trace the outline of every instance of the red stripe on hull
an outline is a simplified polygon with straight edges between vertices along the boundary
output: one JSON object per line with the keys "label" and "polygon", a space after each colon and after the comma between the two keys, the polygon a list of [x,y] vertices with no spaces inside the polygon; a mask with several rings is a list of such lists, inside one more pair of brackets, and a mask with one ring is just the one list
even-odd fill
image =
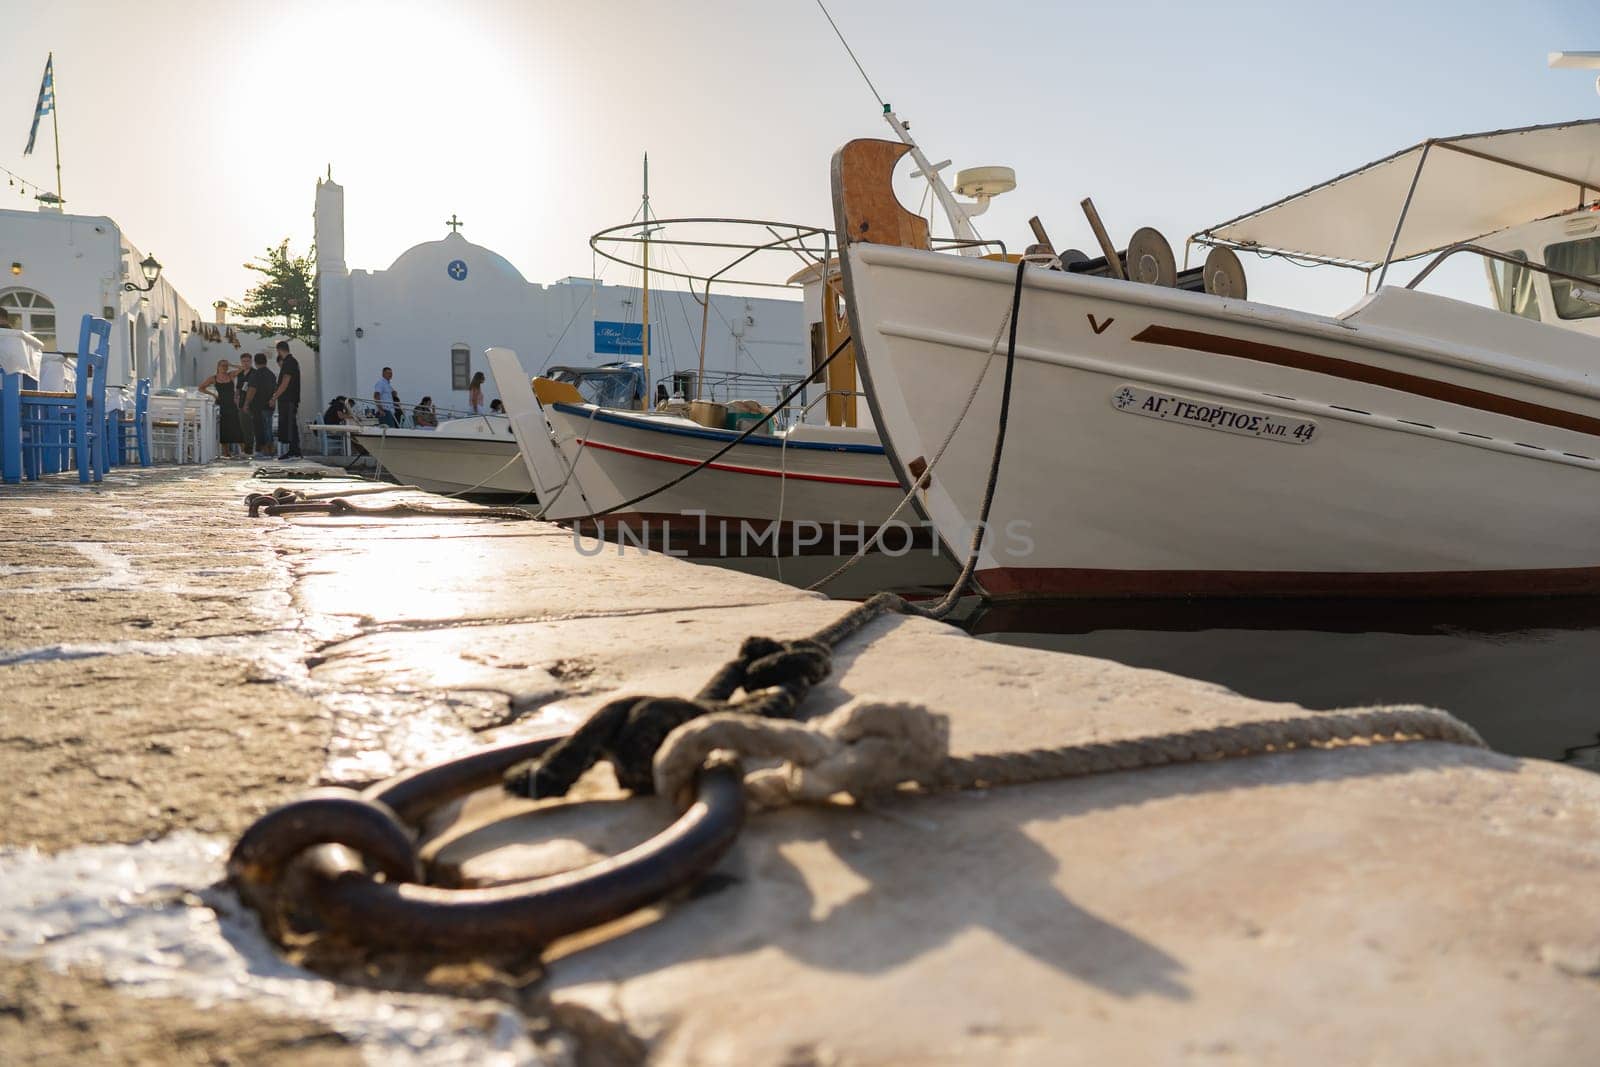
{"label": "red stripe on hull", "polygon": [[1113,597],[1173,598],[1194,597],[1266,597],[1435,598],[1561,596],[1600,596],[1600,567],[1546,569],[1375,573],[1339,572],[1206,571],[1147,571],[1076,568],[995,568],[978,571],[975,578],[986,594],[995,600]]}
{"label": "red stripe on hull", "polygon": [[[898,489],[901,485],[896,481],[778,471],[720,463],[710,463],[707,468],[732,473],[786,479],[882,488]],[[689,466],[696,466],[700,461],[683,457],[651,452],[589,440],[582,447],[619,453],[641,458],[674,464]]]}

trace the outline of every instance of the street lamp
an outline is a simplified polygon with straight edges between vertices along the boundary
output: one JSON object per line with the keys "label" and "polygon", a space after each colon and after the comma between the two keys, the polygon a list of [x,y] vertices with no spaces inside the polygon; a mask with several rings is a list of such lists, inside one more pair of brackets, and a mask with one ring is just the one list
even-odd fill
{"label": "street lamp", "polygon": [[145,259],[140,262],[139,266],[146,283],[143,287],[130,282],[124,284],[123,291],[147,292],[153,289],[162,269],[162,264],[151,255],[147,255]]}

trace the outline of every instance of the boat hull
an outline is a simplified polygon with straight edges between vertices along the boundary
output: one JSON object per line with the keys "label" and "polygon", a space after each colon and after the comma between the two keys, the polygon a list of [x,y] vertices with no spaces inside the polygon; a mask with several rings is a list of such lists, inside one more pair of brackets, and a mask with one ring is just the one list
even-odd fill
{"label": "boat hull", "polygon": [[507,427],[502,435],[480,432],[450,432],[445,426],[437,430],[396,429],[375,426],[353,435],[355,441],[376,459],[377,464],[403,482],[436,493],[469,493],[485,495],[532,496],[534,488]]}
{"label": "boat hull", "polygon": [[[754,435],[681,482],[634,503],[627,503],[689,472],[739,437],[735,432],[705,428],[682,418],[573,403],[538,404],[513,351],[492,348],[487,355],[501,396],[505,399],[544,518],[573,525],[582,533],[698,557],[851,556],[884,525],[905,495],[874,429],[803,427],[785,436]],[[893,558],[915,553],[935,559],[938,545],[931,527],[907,509],[882,538],[882,553]],[[914,584],[921,584],[928,573],[949,574],[947,563],[920,570]]]}
{"label": "boat hull", "polygon": [[[690,478],[623,511],[579,523],[585,532],[635,539],[695,556],[848,555],[858,550],[902,500],[903,492],[874,433],[862,430],[846,442],[789,444],[772,437],[741,443]],[[572,481],[550,516],[571,521],[573,509],[586,516],[648,492],[686,472],[724,447],[736,434],[687,426],[682,421],[594,410],[588,405],[552,404],[544,410],[564,466],[548,473],[553,480],[576,457]],[[893,551],[933,551],[932,531],[912,515],[903,529],[885,532]]]}
{"label": "boat hull", "polygon": [[[1445,313],[1437,298],[1401,291],[1339,321],[1192,293],[1028,268],[1022,297],[1008,433],[976,580],[992,599],[1083,596],[1492,596],[1600,593],[1600,401],[1585,373],[1538,362],[1538,347],[1547,343],[1583,362],[1570,332],[1474,308],[1466,316],[1501,353],[1408,332],[1396,323]],[[848,249],[845,272],[853,326],[877,424],[902,475],[933,458],[985,363],[989,371],[918,502],[951,550],[963,551],[977,518],[995,442],[1005,361],[1005,338],[991,359],[995,335],[1011,300],[1016,267],[860,243]]]}

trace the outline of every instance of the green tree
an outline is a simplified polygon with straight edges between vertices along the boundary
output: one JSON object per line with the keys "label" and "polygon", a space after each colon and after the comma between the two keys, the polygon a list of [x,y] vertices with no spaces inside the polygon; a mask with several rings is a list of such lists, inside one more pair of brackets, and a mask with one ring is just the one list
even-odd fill
{"label": "green tree", "polygon": [[292,256],[289,250],[289,241],[286,237],[278,246],[268,248],[265,255],[243,266],[262,275],[260,281],[247,291],[243,299],[234,303],[233,310],[242,319],[254,321],[272,330],[302,341],[314,350],[318,344],[315,295],[316,251],[314,243],[305,256]]}

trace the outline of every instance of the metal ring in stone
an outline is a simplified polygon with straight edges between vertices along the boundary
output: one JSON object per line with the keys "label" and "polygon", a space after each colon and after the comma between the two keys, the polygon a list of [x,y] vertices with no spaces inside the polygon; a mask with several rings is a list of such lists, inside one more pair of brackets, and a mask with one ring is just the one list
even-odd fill
{"label": "metal ring in stone", "polygon": [[675,821],[651,839],[610,859],[570,872],[491,888],[451,889],[362,878],[352,855],[340,849],[319,849],[310,858],[315,904],[324,922],[362,944],[402,949],[425,949],[457,954],[537,949],[557,939],[623,917],[699,880],[724,856],[742,830],[745,808],[742,771],[735,762],[721,762],[706,767],[697,780],[695,800]]}

